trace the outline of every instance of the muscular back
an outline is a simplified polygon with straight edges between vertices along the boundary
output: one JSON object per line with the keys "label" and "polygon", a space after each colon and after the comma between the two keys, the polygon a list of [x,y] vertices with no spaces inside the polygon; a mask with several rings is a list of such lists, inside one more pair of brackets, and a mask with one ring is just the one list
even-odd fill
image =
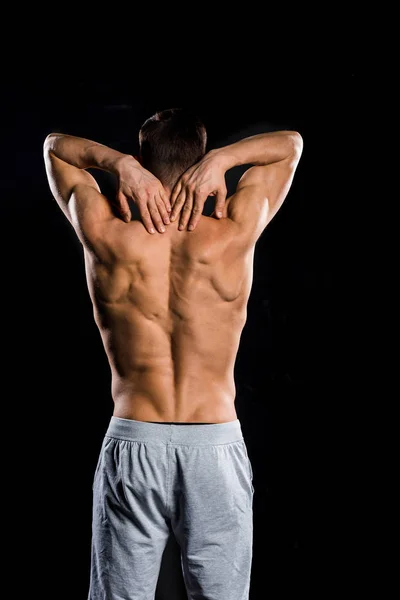
{"label": "muscular back", "polygon": [[[47,176],[53,195],[75,229],[84,249],[88,288],[94,307],[94,314],[110,364],[115,416],[140,420],[171,421],[223,422],[236,419],[235,402],[234,366],[240,338],[246,319],[246,308],[251,288],[254,247],[263,230],[279,209],[289,190],[302,150],[302,138],[297,132],[282,131],[255,135],[223,148],[211,151],[183,173],[174,189],[174,205],[166,232],[150,235],[141,219],[130,222],[125,208],[124,219],[115,216],[93,177],[85,170],[93,166],[115,173],[119,178],[119,199],[126,194],[141,199],[141,216],[145,223],[151,217],[146,203],[151,202],[152,217],[157,220],[158,211],[166,211],[165,189],[154,175],[139,166],[136,160],[93,141],[52,133],[45,139],[44,152]],[[223,188],[225,171],[239,164],[254,164],[242,177],[233,196],[224,203],[224,194],[217,199],[216,207],[222,210],[222,219],[203,216],[200,195],[219,194]],[[198,222],[193,232],[186,229],[186,219],[192,208]],[[173,221],[182,209],[182,230],[177,229],[179,220]],[[195,197],[195,207],[189,206],[191,194]]]}
{"label": "muscular back", "polygon": [[242,330],[246,320],[246,307],[251,288],[254,247],[243,247],[236,223],[226,217],[220,220],[203,216],[194,232],[179,231],[176,223],[171,223],[165,234],[149,235],[139,220],[126,224],[118,220],[112,222],[101,248],[85,249],[85,259],[88,287],[93,302],[95,319],[99,328],[112,371],[112,393],[115,404],[114,416],[141,420],[219,422],[236,419],[235,401],[234,366]]}

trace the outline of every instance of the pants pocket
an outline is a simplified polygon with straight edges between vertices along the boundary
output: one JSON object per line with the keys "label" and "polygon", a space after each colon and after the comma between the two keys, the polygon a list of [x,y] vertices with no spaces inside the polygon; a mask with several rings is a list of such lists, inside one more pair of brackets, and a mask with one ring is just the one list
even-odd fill
{"label": "pants pocket", "polygon": [[245,451],[246,459],[248,467],[249,478],[251,485],[252,492],[254,495],[253,476],[253,471],[251,462],[248,454],[247,447],[244,441],[243,442],[243,446]]}
{"label": "pants pocket", "polygon": [[95,470],[92,482],[92,490],[93,490],[96,480],[98,474],[103,460],[103,455],[105,447],[107,443],[108,439],[105,437],[103,440],[99,453],[99,454]]}
{"label": "pants pocket", "polygon": [[249,469],[250,478],[251,484],[252,492],[254,495],[253,477],[253,471],[250,459],[251,458],[247,457]]}

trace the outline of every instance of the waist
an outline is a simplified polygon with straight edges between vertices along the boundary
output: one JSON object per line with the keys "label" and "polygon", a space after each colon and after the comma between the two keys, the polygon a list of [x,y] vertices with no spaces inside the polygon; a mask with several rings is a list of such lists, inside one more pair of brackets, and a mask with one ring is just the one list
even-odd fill
{"label": "waist", "polygon": [[189,427],[184,424],[176,424],[154,423],[123,418],[112,416],[105,436],[113,438],[135,442],[153,442],[169,444],[206,445],[227,444],[242,440],[243,436],[241,426],[239,419],[222,423],[192,424]]}
{"label": "waist", "polygon": [[204,382],[204,385],[190,386],[185,389],[176,389],[170,385],[153,380],[152,385],[132,385],[125,381],[114,379],[112,393],[114,404],[113,416],[137,421],[176,422],[218,423],[232,421],[237,418],[235,407],[235,387],[229,381],[228,385]]}

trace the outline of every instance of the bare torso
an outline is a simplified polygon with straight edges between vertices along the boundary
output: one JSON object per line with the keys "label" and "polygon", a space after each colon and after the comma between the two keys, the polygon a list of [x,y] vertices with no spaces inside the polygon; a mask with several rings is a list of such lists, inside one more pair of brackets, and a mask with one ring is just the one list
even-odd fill
{"label": "bare torso", "polygon": [[234,366],[241,335],[246,319],[247,304],[252,284],[254,246],[244,253],[237,243],[237,224],[228,218],[218,219],[202,216],[194,232],[178,231],[178,222],[168,224],[166,233],[149,235],[140,221],[123,222],[114,220],[107,235],[108,260],[100,262],[94,252],[84,249],[88,289],[94,305],[94,314],[111,367],[114,416],[146,421],[219,423],[236,419],[235,400]]}

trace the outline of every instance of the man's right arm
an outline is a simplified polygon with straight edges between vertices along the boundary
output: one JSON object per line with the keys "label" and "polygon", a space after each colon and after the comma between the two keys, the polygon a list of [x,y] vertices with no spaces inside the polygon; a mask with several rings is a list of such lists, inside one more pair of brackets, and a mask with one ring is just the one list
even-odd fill
{"label": "man's right arm", "polygon": [[227,216],[238,224],[241,231],[251,239],[256,239],[281,206],[290,188],[291,182],[302,152],[302,139],[299,133],[292,131],[280,131],[252,136],[219,149],[212,150],[182,176],[172,197],[172,204],[176,201],[171,216],[177,215],[184,203],[189,205],[182,212],[181,221],[185,226],[190,217],[190,224],[196,225],[200,217],[206,198],[214,194],[217,198],[215,213],[218,217],[224,205],[226,194],[224,175],[226,171],[235,166],[246,164],[254,165],[246,171],[239,182],[236,192],[227,202]]}

